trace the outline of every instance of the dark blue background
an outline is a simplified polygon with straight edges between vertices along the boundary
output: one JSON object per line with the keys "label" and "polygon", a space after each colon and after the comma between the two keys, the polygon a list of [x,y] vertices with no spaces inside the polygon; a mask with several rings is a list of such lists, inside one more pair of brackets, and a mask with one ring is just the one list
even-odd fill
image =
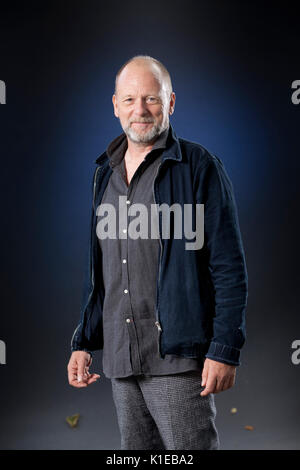
{"label": "dark blue background", "polygon": [[[199,142],[222,159],[235,189],[249,276],[249,299],[247,313],[247,337],[235,387],[216,396],[221,449],[300,449],[299,403],[300,367],[291,363],[291,341],[300,338],[299,295],[299,141],[300,107],[291,103],[291,83],[300,77],[299,50],[299,23],[295,10],[269,2],[163,1],[141,2],[65,1],[13,2],[0,7],[0,79],[6,81],[7,104],[0,107],[1,201],[1,304],[0,337],[7,345],[7,365],[0,365],[0,447],[8,449],[119,449],[120,441],[109,381],[102,373],[100,351],[95,356],[93,369],[101,374],[101,379],[88,389],[76,390],[68,386],[66,373],[71,336],[78,322],[91,197],[90,188],[95,159],[122,130],[114,116],[111,102],[115,73],[126,60],[135,54],[148,54],[162,61],[170,71],[177,99],[172,124],[178,136]],[[66,415],[81,413],[79,426],[72,431],[65,422]],[[236,415],[230,415],[231,406],[239,408]],[[244,425],[254,425],[254,431],[245,431]]]}

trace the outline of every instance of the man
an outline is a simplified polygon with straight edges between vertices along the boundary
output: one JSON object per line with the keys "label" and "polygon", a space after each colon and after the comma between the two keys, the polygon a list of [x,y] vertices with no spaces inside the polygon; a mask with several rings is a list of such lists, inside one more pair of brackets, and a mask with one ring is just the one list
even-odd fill
{"label": "man", "polygon": [[[121,449],[219,449],[219,438],[215,423],[216,412],[214,394],[227,390],[234,385],[236,368],[240,363],[240,352],[245,340],[245,311],[247,299],[247,273],[232,185],[220,159],[198,144],[177,137],[168,119],[174,112],[175,98],[169,73],[161,62],[148,56],[135,56],[124,64],[117,74],[113,102],[115,116],[119,119],[124,132],[112,142],[98,159],[93,182],[93,204],[89,248],[88,268],[84,287],[81,320],[73,335],[71,346],[72,352],[68,367],[68,382],[75,387],[86,387],[99,379],[100,375],[89,373],[93,351],[103,349],[103,371],[111,381],[121,436]],[[187,224],[197,220],[197,207],[204,205],[203,243],[198,247],[187,248],[186,232],[180,238],[174,235],[176,220],[169,218],[166,237],[160,208],[164,206],[169,208],[187,205],[193,207]],[[136,236],[130,224],[135,221],[134,205],[149,215],[149,221],[157,224],[158,235]],[[105,227],[110,225],[109,232],[105,233]],[[153,204],[157,211],[151,212]]]}

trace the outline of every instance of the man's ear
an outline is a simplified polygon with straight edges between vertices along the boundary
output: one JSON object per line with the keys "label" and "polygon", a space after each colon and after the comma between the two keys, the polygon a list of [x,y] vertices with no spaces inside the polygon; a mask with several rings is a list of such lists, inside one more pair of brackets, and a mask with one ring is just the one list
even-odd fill
{"label": "man's ear", "polygon": [[174,111],[175,106],[176,96],[174,92],[171,93],[169,108],[169,114],[172,115]]}
{"label": "man's ear", "polygon": [[112,99],[114,110],[114,114],[117,118],[119,117],[118,113],[118,109],[116,96],[117,95],[113,94]]}

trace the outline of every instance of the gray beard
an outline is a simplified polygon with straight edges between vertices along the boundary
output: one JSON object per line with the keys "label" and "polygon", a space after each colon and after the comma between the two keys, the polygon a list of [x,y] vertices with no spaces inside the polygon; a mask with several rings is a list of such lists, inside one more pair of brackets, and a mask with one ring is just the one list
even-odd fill
{"label": "gray beard", "polygon": [[167,127],[166,125],[160,124],[154,124],[151,129],[147,132],[142,134],[139,134],[133,130],[130,126],[130,125],[123,129],[126,135],[132,142],[137,143],[148,143],[150,142],[159,136]]}

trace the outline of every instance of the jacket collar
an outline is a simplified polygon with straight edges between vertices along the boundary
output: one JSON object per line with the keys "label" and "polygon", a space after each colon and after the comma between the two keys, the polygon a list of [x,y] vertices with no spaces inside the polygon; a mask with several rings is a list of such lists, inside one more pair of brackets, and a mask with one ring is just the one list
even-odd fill
{"label": "jacket collar", "polygon": [[[182,161],[182,155],[178,138],[171,124],[169,124],[169,133],[168,138],[166,143],[166,147],[162,155],[162,160],[173,159],[178,161]],[[123,133],[112,141],[107,148],[107,149],[93,162],[97,164],[101,164],[109,161],[109,158],[107,154],[108,147],[112,151],[117,148],[117,147],[126,137],[125,133]]]}

